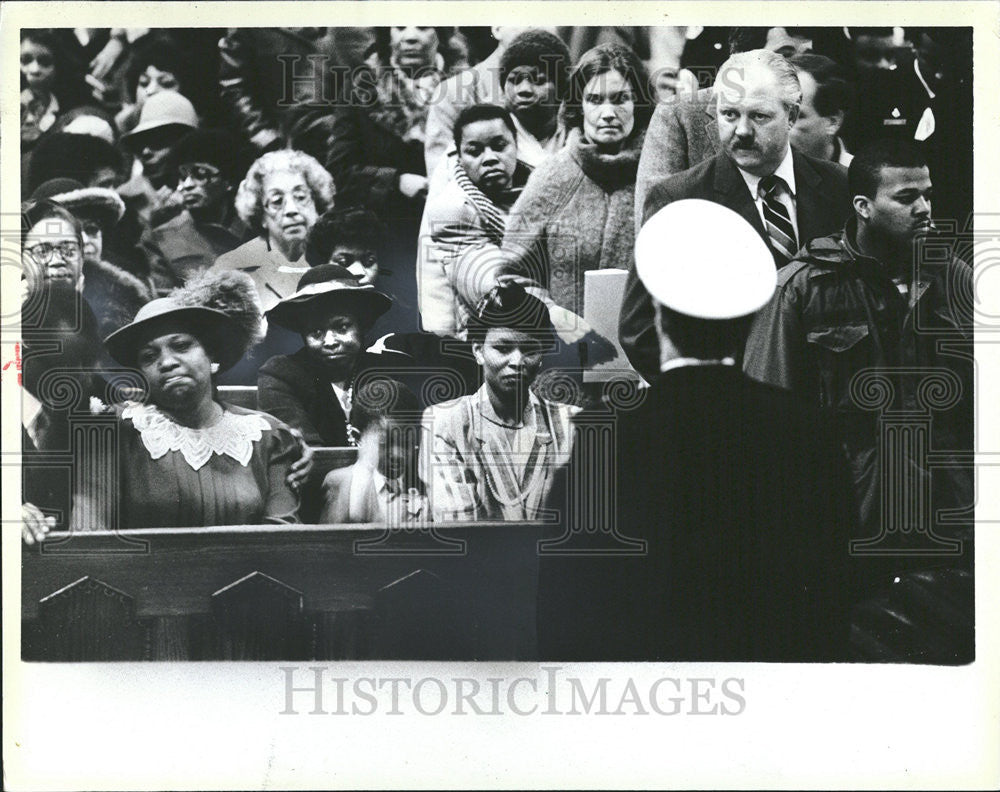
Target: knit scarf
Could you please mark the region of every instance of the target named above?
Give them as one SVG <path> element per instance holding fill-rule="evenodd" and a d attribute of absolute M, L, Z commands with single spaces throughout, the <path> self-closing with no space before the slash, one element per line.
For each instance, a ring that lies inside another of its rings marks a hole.
<path fill-rule="evenodd" d="M 453 164 L 455 181 L 471 201 L 482 219 L 488 236 L 493 244 L 498 246 L 502 245 L 506 224 L 506 218 L 500 210 L 469 178 L 459 160 L 456 157 Z"/>
<path fill-rule="evenodd" d="M 636 134 L 622 150 L 615 154 L 601 153 L 597 146 L 585 140 L 579 130 L 572 130 L 567 141 L 567 147 L 586 175 L 607 192 L 612 192 L 635 184 L 639 158 L 645 133 Z"/>

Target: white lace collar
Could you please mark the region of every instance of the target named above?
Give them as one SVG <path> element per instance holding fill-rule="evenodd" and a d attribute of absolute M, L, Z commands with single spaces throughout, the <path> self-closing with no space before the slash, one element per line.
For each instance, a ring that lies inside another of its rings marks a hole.
<path fill-rule="evenodd" d="M 161 458 L 170 451 L 179 451 L 190 467 L 197 471 L 215 454 L 229 456 L 245 467 L 251 458 L 254 442 L 260 441 L 263 432 L 271 427 L 260 414 L 238 414 L 225 410 L 221 419 L 212 426 L 198 429 L 178 424 L 161 412 L 154 405 L 127 402 L 121 416 L 131 421 L 141 437 L 143 444 L 154 460 Z"/>

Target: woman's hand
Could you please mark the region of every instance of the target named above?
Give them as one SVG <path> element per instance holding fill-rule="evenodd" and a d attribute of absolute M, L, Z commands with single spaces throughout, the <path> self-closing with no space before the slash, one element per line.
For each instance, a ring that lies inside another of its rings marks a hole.
<path fill-rule="evenodd" d="M 560 339 L 567 344 L 573 344 L 582 340 L 588 333 L 592 333 L 592 328 L 582 317 L 552 302 L 549 306 L 549 316 Z"/>
<path fill-rule="evenodd" d="M 124 51 L 124 44 L 122 40 L 116 37 L 111 37 L 104 47 L 92 60 L 89 65 L 89 73 L 99 80 L 103 80 L 111 70 Z"/>
<path fill-rule="evenodd" d="M 415 198 L 419 196 L 426 196 L 428 185 L 428 180 L 426 176 L 409 173 L 402 173 L 399 178 L 399 189 L 402 194 L 409 198 Z"/>
<path fill-rule="evenodd" d="M 290 428 L 292 435 L 298 440 L 302 453 L 300 457 L 290 465 L 286 480 L 289 487 L 294 493 L 299 494 L 303 485 L 307 480 L 312 470 L 314 453 L 311 447 L 305 443 L 302 434 L 298 429 Z"/>
<path fill-rule="evenodd" d="M 55 518 L 44 515 L 38 507 L 30 503 L 23 503 L 22 508 L 22 537 L 25 544 L 30 545 L 44 541 L 47 535 L 55 526 Z"/>

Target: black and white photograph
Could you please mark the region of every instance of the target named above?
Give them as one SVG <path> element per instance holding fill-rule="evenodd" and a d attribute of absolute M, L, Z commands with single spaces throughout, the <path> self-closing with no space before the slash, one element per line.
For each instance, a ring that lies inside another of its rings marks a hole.
<path fill-rule="evenodd" d="M 3 71 L 19 46 L 20 139 L 13 135 L 13 75 L 3 82 L 2 186 L 5 719 L 15 717 L 4 751 L 10 789 L 427 787 L 992 788 L 999 782 L 996 599 L 994 368 L 1000 212 L 995 195 L 999 11 L 992 3 L 769 4 L 377 3 L 6 3 L 2 13 Z"/>

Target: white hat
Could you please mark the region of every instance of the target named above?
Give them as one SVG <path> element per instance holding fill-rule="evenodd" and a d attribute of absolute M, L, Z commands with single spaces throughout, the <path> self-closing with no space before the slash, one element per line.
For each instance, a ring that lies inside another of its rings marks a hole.
<path fill-rule="evenodd" d="M 187 127 L 193 129 L 199 126 L 197 115 L 193 106 L 187 98 L 174 91 L 161 91 L 148 98 L 144 103 L 141 109 L 137 126 L 130 132 L 122 136 L 122 141 L 128 145 L 139 145 L 138 137 L 151 130 L 166 127 Z"/>
<path fill-rule="evenodd" d="M 700 199 L 686 199 L 670 203 L 651 217 L 642 227 L 636 240 L 635 253 L 637 275 L 653 298 L 671 310 L 692 317 L 707 319 L 729 319 L 753 314 L 769 301 L 776 287 L 776 269 L 771 251 L 755 229 L 737 213 L 717 203 Z"/>

